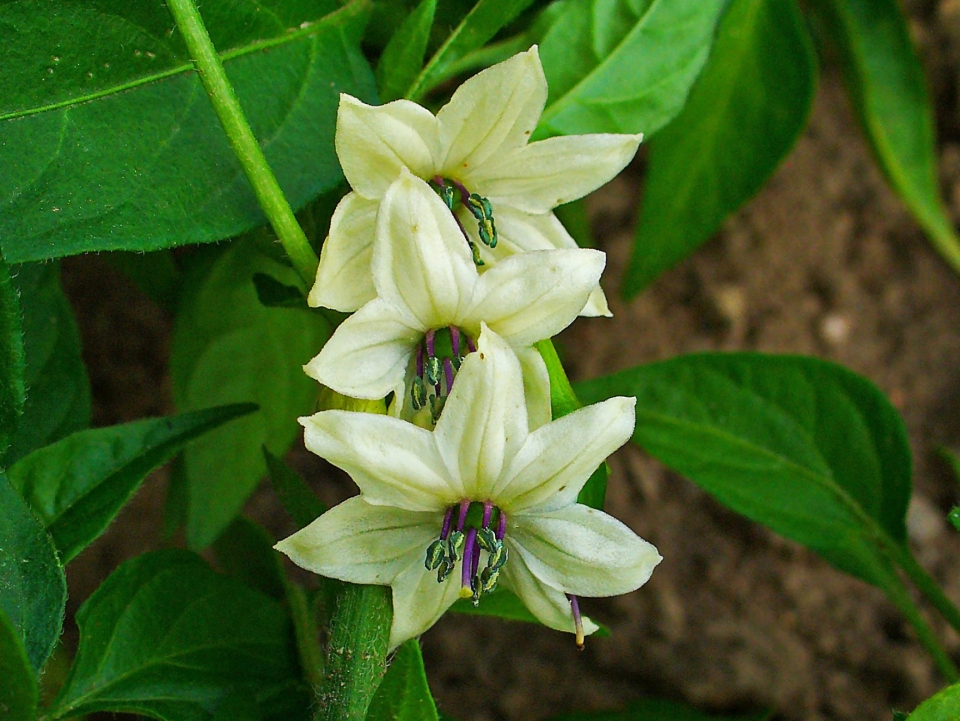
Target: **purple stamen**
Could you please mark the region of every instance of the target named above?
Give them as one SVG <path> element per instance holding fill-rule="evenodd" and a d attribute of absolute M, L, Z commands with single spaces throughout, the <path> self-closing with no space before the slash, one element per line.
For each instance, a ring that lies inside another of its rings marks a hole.
<path fill-rule="evenodd" d="M 488 528 L 490 523 L 493 508 L 493 504 L 489 501 L 485 501 L 483 504 L 482 528 Z"/>
<path fill-rule="evenodd" d="M 470 197 L 470 193 L 468 189 L 460 182 L 455 180 L 451 180 L 451 184 L 460 192 L 462 202 L 466 205 Z"/>
<path fill-rule="evenodd" d="M 442 540 L 446 540 L 448 536 L 450 529 L 453 513 L 455 506 L 450 506 L 447 510 L 444 517 L 440 538 Z"/>
<path fill-rule="evenodd" d="M 424 373 L 423 346 L 418 344 L 417 350 L 416 361 L 417 376 L 423 379 Z"/>
<path fill-rule="evenodd" d="M 472 352 L 476 352 L 476 347 L 471 337 L 465 334 L 465 337 L 469 351 Z"/>
<path fill-rule="evenodd" d="M 452 390 L 453 381 L 454 381 L 452 364 L 450 358 L 444 358 L 443 365 L 448 396 Z"/>
<path fill-rule="evenodd" d="M 471 579 L 474 573 L 472 570 L 479 554 L 475 551 L 477 530 L 472 527 L 468 531 L 465 541 L 461 575 L 461 597 L 469 597 L 464 594 L 464 589 L 469 590 L 472 596 Z"/>
<path fill-rule="evenodd" d="M 584 634 L 581 614 L 579 608 L 578 600 L 575 595 L 565 594 L 570 602 L 572 612 L 575 625 L 576 635 L 576 643 L 578 650 L 583 650 L 585 646 L 584 641 Z"/>
<path fill-rule="evenodd" d="M 507 522 L 506 515 L 501 509 L 499 512 L 499 518 L 497 531 L 496 536 L 498 540 L 502 540 L 505 535 Z"/>
<path fill-rule="evenodd" d="M 460 328 L 451 324 L 449 327 L 451 338 L 452 349 L 455 356 L 460 356 Z"/>
<path fill-rule="evenodd" d="M 433 176 L 432 182 L 441 188 L 446 187 L 446 184 L 443 177 L 439 175 Z"/>
<path fill-rule="evenodd" d="M 456 531 L 462 531 L 465 523 L 470 504 L 470 502 L 467 498 L 461 501 L 460 505 L 458 523 L 456 527 Z"/>
<path fill-rule="evenodd" d="M 425 337 L 427 356 L 429 358 L 435 356 L 435 330 L 430 330 L 426 333 Z"/>

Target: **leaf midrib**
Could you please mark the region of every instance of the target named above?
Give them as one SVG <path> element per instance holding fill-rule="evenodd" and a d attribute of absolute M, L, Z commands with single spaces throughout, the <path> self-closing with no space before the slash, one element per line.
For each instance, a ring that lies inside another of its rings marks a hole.
<path fill-rule="evenodd" d="M 0 122 L 21 118 L 70 107 L 93 101 L 163 80 L 178 75 L 194 71 L 194 66 L 190 63 L 185 63 L 161 72 L 150 74 L 129 82 L 55 103 L 0 115 Z M 354 0 L 342 8 L 329 14 L 299 30 L 266 40 L 257 41 L 219 54 L 221 61 L 225 63 L 235 59 L 301 40 L 340 22 L 342 18 L 352 16 L 365 0 Z"/>

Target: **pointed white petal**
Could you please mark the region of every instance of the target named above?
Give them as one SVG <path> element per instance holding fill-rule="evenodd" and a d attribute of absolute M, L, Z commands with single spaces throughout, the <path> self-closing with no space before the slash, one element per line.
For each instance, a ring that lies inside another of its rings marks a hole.
<path fill-rule="evenodd" d="M 505 463 L 521 445 L 528 432 L 520 364 L 511 348 L 494 333 L 484 327 L 477 344 L 477 352 L 468 354 L 458 373 L 453 388 L 434 433 L 438 448 L 451 474 L 462 482 L 466 497 L 479 500 L 490 496 Z"/>
<path fill-rule="evenodd" d="M 536 46 L 530 50 L 490 67 L 463 83 L 437 115 L 442 148 L 445 154 L 442 164 L 444 174 L 466 182 L 474 168 L 488 162 L 494 162 L 505 151 L 524 146 L 535 129 L 547 98 L 547 87 Z"/>
<path fill-rule="evenodd" d="M 385 195 L 379 211 L 373 261 L 374 282 L 380 298 L 409 310 L 424 329 L 437 328 L 456 322 L 461 307 L 469 301 L 478 278 L 478 274 L 465 240 L 448 208 L 434 191 L 420 179 L 404 172 Z"/>
<path fill-rule="evenodd" d="M 575 249 L 580 247 L 552 212 L 541 214 L 532 214 L 505 204 L 494 206 L 494 215 L 500 243 L 504 244 L 503 251 L 510 254 L 526 251 L 557 249 Z"/>
<path fill-rule="evenodd" d="M 436 119 L 429 111 L 407 100 L 398 100 L 382 106 L 370 106 L 346 94 L 341 94 L 337 120 L 335 142 L 338 157 L 348 182 L 356 192 L 368 199 L 380 199 L 404 167 L 421 177 L 430 178 L 435 174 L 439 152 L 439 132 Z"/>
<path fill-rule="evenodd" d="M 365 199 L 357 193 L 349 193 L 339 203 L 331 220 L 330 231 L 322 247 L 316 280 L 308 296 L 308 304 L 312 307 L 325 307 L 344 312 L 354 312 L 376 296 L 371 269 L 371 259 L 376 227 L 376 218 L 379 202 Z"/>
<path fill-rule="evenodd" d="M 635 427 L 635 397 L 615 397 L 603 402 L 587 406 L 539 428 L 530 434 L 505 471 L 494 493 L 505 507 L 515 511 L 547 511 L 573 504 L 581 489 L 590 476 L 609 455 L 629 440 Z"/>
<path fill-rule="evenodd" d="M 457 599 L 460 587 L 458 573 L 454 572 L 441 584 L 437 582 L 437 571 L 426 571 L 422 559 L 415 567 L 411 567 L 399 575 L 393 582 L 393 619 L 389 645 L 392 650 L 405 641 L 420 635 L 432 626 Z"/>
<path fill-rule="evenodd" d="M 620 595 L 636 589 L 648 580 L 655 566 L 662 560 L 656 548 L 636 535 L 622 523 L 601 511 L 579 504 L 542 514 L 515 514 L 508 517 L 508 534 L 513 546 L 535 576 L 547 585 L 570 594 L 587 597 Z"/>
<path fill-rule="evenodd" d="M 577 317 L 600 278 L 605 262 L 605 255 L 599 251 L 588 249 L 535 251 L 506 257 L 481 276 L 476 288 L 471 306 L 463 315 L 473 323 L 481 320 L 513 346 L 520 347 L 557 334 Z"/>
<path fill-rule="evenodd" d="M 550 381 L 545 362 L 539 352 L 533 347 L 514 349 L 522 368 L 524 392 L 528 416 L 528 425 L 530 430 L 536 429 L 550 422 L 552 416 L 551 412 Z"/>
<path fill-rule="evenodd" d="M 605 294 L 602 288 L 598 285 L 591 293 L 586 304 L 580 314 L 583 317 L 612 317 L 612 313 L 609 308 Z"/>
<path fill-rule="evenodd" d="M 400 311 L 379 298 L 367 304 L 340 325 L 318 355 L 303 367 L 307 375 L 342 394 L 365 399 L 383 398 L 402 383 L 415 346 L 423 336 L 423 330 L 412 325 L 416 321 L 403 317 Z"/>
<path fill-rule="evenodd" d="M 623 169 L 634 156 L 643 136 L 600 134 L 564 136 L 539 141 L 513 151 L 505 156 L 474 170 L 470 178 L 470 190 L 490 198 L 495 208 L 500 202 L 534 214 L 542 214 L 560 205 L 582 197 L 609 181 Z"/>
<path fill-rule="evenodd" d="M 520 553 L 514 550 L 508 536 L 506 542 L 510 556 L 501 573 L 503 587 L 515 593 L 538 620 L 549 628 L 574 634 L 576 630 L 569 599 L 563 592 L 545 585 L 531 573 Z M 585 635 L 589 635 L 598 630 L 598 626 L 589 618 L 581 616 Z"/>
<path fill-rule="evenodd" d="M 296 564 L 317 574 L 353 583 L 385 585 L 392 583 L 396 576 L 406 569 L 418 565 L 423 569 L 423 559 L 427 546 L 439 535 L 443 513 L 417 513 L 395 508 L 368 504 L 360 497 L 354 497 L 332 508 L 309 525 L 277 544 L 275 548 L 285 554 Z"/>
<path fill-rule="evenodd" d="M 436 448 L 432 433 L 400 419 L 384 415 L 341 411 L 325 411 L 298 419 L 305 429 L 305 445 L 309 450 L 347 472 L 359 487 L 365 500 L 371 504 L 392 506 L 412 511 L 431 511 L 442 510 L 463 498 L 462 489 L 448 482 L 445 466 Z"/>

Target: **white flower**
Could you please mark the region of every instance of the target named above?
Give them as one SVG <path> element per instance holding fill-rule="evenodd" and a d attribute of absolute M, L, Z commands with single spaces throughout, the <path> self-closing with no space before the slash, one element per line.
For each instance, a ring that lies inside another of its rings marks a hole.
<path fill-rule="evenodd" d="M 507 255 L 534 250 L 578 247 L 551 211 L 557 206 L 582 197 L 615 177 L 633 157 L 643 136 L 606 134 L 557 137 L 528 144 L 547 100 L 547 86 L 536 46 L 487 69 L 465 82 L 436 116 L 413 102 L 401 99 L 382 106 L 369 106 L 348 95 L 341 95 L 336 132 L 336 147 L 343 171 L 353 190 L 337 207 L 321 255 L 316 282 L 309 296 L 309 303 L 351 313 L 376 296 L 369 269 L 377 208 L 387 190 L 405 168 L 425 181 L 442 181 L 453 191 L 455 184 L 490 201 L 499 241 L 494 252 L 479 240 L 479 223 L 455 192 L 452 197 L 459 220 L 488 266 Z M 597 286 L 582 315 L 610 315 L 602 290 Z"/>
<path fill-rule="evenodd" d="M 532 343 L 555 335 L 574 320 L 598 281 L 606 261 L 603 252 L 587 249 L 537 251 L 511 256 L 481 275 L 471 259 L 471 253 L 447 207 L 425 182 L 403 170 L 399 179 L 386 191 L 379 214 L 372 263 L 376 296 L 340 325 L 318 356 L 304 367 L 307 374 L 344 395 L 375 400 L 395 391 L 405 407 L 409 399 L 415 410 L 420 406 L 440 402 L 449 392 L 457 366 L 477 339 L 482 321 L 510 343 L 522 360 L 533 424 L 537 426 L 549 420 L 549 382 L 545 366 Z M 439 340 L 446 344 L 443 352 L 434 346 Z M 436 419 L 441 409 L 432 409 Z"/>
<path fill-rule="evenodd" d="M 656 549 L 610 515 L 576 503 L 578 493 L 597 466 L 633 434 L 635 398 L 618 397 L 584 408 L 529 433 L 519 364 L 512 350 L 486 327 L 479 338 L 479 351 L 467 356 L 444 413 L 432 432 L 389 416 L 328 410 L 303 419 L 306 447 L 351 474 L 362 494 L 342 503 L 276 546 L 297 564 L 316 573 L 354 583 L 392 586 L 394 617 L 389 644 L 393 647 L 424 632 L 460 597 L 474 597 L 476 602 L 498 582 L 517 595 L 541 622 L 554 629 L 582 634 L 597 630 L 589 619 L 580 620 L 576 596 L 608 596 L 630 592 L 645 583 L 660 559 Z"/>

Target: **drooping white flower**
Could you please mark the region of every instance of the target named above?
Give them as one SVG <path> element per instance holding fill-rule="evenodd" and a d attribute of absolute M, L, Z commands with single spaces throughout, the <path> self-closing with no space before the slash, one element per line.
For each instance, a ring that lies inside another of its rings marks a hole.
<path fill-rule="evenodd" d="M 343 171 L 353 190 L 337 207 L 321 255 L 316 282 L 309 296 L 309 303 L 351 313 L 376 296 L 370 269 L 377 206 L 404 168 L 447 194 L 460 223 L 487 267 L 506 256 L 533 250 L 576 248 L 576 243 L 552 212 L 553 208 L 586 195 L 616 176 L 634 156 L 642 135 L 599 134 L 557 137 L 528 144 L 547 100 L 547 86 L 536 47 L 489 68 L 463 83 L 436 116 L 413 102 L 401 99 L 382 106 L 369 106 L 346 94 L 341 95 L 336 132 L 336 147 Z M 605 298 L 597 284 L 582 315 L 610 315 Z M 482 240 L 480 229 L 486 225 L 497 240 L 495 250 Z M 492 212 L 485 221 L 484 200 Z"/>
<path fill-rule="evenodd" d="M 557 334 L 576 318 L 599 279 L 606 261 L 603 252 L 587 249 L 544 250 L 510 256 L 480 275 L 460 231 L 442 200 L 421 180 L 405 170 L 386 192 L 379 212 L 372 263 L 376 296 L 340 325 L 318 356 L 304 367 L 307 374 L 344 395 L 368 399 L 382 398 L 394 391 L 404 405 L 409 401 L 416 409 L 431 400 L 435 419 L 441 410 L 436 404 L 449 394 L 456 368 L 478 338 L 482 321 L 507 341 L 521 358 L 533 425 L 549 421 L 549 382 L 544 364 L 532 343 Z M 443 352 L 436 346 L 443 341 Z"/>
<path fill-rule="evenodd" d="M 597 626 L 579 614 L 576 596 L 611 596 L 633 591 L 647 581 L 660 558 L 655 548 L 611 516 L 575 502 L 579 492 L 596 467 L 631 436 L 635 423 L 633 398 L 617 397 L 582 409 L 529 432 L 519 362 L 507 343 L 484 327 L 477 351 L 466 358 L 444 413 L 432 432 L 390 416 L 327 410 L 302 419 L 307 448 L 349 473 L 361 490 L 360 495 L 342 503 L 276 546 L 297 564 L 316 573 L 354 583 L 392 586 L 394 615 L 389 645 L 394 646 L 427 630 L 461 596 L 478 602 L 499 583 L 517 595 L 540 621 L 551 628 L 578 634 L 578 643 Z"/>

